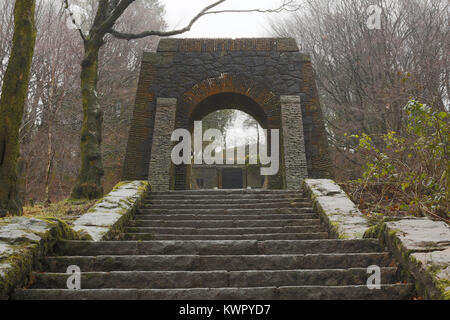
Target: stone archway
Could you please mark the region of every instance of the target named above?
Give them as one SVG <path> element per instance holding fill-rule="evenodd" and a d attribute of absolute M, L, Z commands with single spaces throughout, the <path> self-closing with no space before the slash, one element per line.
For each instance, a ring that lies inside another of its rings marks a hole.
<path fill-rule="evenodd" d="M 221 74 L 219 77 L 206 79 L 195 85 L 183 94 L 182 100 L 178 103 L 176 111 L 176 128 L 183 128 L 192 131 L 194 122 L 202 119 L 208 114 L 221 109 L 234 109 L 242 111 L 248 114 L 258 121 L 263 129 L 268 129 L 268 141 L 270 141 L 270 129 L 281 129 L 281 115 L 280 102 L 279 98 L 261 84 L 242 76 L 229 74 Z M 171 182 L 171 188 L 177 190 L 189 189 L 189 173 L 186 165 L 181 165 L 173 168 L 173 179 Z M 285 178 L 282 170 L 275 176 L 269 178 L 269 188 L 276 189 L 283 189 L 285 186 Z"/>
<path fill-rule="evenodd" d="M 150 179 L 154 188 L 162 190 L 187 188 L 185 171 L 181 168 L 173 168 L 170 164 L 170 153 L 172 146 L 170 135 L 175 128 L 190 129 L 192 120 L 217 109 L 224 108 L 225 104 L 249 113 L 267 129 L 281 129 L 282 170 L 279 181 L 271 187 L 280 188 L 299 189 L 303 178 L 332 178 L 332 172 L 325 130 L 311 63 L 309 57 L 299 52 L 294 39 L 269 39 L 162 39 L 156 53 L 146 53 L 143 59 L 133 119 L 131 127 L 123 173 L 123 180 L 140 179 Z"/>

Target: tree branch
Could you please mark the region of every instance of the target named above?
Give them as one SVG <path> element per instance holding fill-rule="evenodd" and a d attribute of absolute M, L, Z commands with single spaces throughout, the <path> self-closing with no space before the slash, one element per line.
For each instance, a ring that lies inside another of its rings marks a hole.
<path fill-rule="evenodd" d="M 155 36 L 166 37 L 181 34 L 190 31 L 192 27 L 200 18 L 210 14 L 233 13 L 248 13 L 252 12 L 259 13 L 278 13 L 284 11 L 294 11 L 299 8 L 293 6 L 295 2 L 294 0 L 284 0 L 283 4 L 279 7 L 275 9 L 270 9 L 264 10 L 260 9 L 238 10 L 230 10 L 208 11 L 223 3 L 228 0 L 220 0 L 206 7 L 197 14 L 189 23 L 186 27 L 180 29 L 169 31 L 146 31 L 138 34 L 124 33 L 117 31 L 113 29 L 109 30 L 110 34 L 119 39 L 131 40 L 135 39 L 139 39 L 150 36 Z"/>

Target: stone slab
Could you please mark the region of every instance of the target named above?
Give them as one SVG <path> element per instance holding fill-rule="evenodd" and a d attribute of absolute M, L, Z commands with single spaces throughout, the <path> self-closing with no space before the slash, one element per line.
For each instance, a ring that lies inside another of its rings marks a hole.
<path fill-rule="evenodd" d="M 369 226 L 368 221 L 338 184 L 329 179 L 304 179 L 304 187 L 306 192 L 313 202 L 313 206 L 320 214 L 322 219 L 327 223 L 334 234 L 337 238 L 346 239 L 362 239 Z"/>
<path fill-rule="evenodd" d="M 389 229 L 396 231 L 396 235 L 402 243 L 406 250 L 417 252 L 427 252 L 435 250 L 441 250 L 450 247 L 450 228 L 446 223 L 434 221 L 427 219 L 403 219 L 398 221 L 388 222 L 386 223 Z"/>
<path fill-rule="evenodd" d="M 145 195 L 149 187 L 148 181 L 132 181 L 118 184 L 110 193 L 101 200 L 92 208 L 73 223 L 74 230 L 86 234 L 95 241 L 105 240 L 107 238 L 129 218 L 132 213 L 137 207 L 141 198 Z"/>

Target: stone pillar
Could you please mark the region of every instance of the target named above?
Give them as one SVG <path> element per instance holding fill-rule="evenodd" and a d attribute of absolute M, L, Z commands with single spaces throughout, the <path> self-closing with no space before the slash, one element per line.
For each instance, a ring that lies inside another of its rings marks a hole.
<path fill-rule="evenodd" d="M 172 161 L 171 160 L 171 153 L 173 145 L 171 141 L 171 135 L 175 128 L 175 123 L 177 99 L 167 98 L 157 98 L 155 121 L 150 163 L 149 168 L 149 181 L 153 191 L 168 191 L 170 188 L 170 177 Z"/>
<path fill-rule="evenodd" d="M 282 134 L 283 140 L 285 173 L 286 177 L 286 188 L 292 190 L 300 190 L 302 187 L 302 181 L 308 177 L 306 156 L 303 125 L 302 112 L 300 96 L 280 96 L 281 108 Z"/>

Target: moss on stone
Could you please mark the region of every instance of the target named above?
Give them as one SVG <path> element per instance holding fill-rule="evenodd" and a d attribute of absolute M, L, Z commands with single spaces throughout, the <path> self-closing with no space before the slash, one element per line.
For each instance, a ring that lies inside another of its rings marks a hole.
<path fill-rule="evenodd" d="M 7 266 L 0 276 L 0 300 L 7 299 L 14 288 L 26 285 L 31 277 L 33 269 L 41 269 L 42 258 L 49 254 L 53 253 L 55 245 L 58 241 L 63 239 L 68 240 L 81 240 L 85 238 L 72 229 L 64 222 L 53 217 L 37 219 L 47 222 L 49 226 L 49 230 L 45 232 L 38 232 L 31 230 L 26 231 L 37 235 L 42 239 L 38 241 L 27 240 L 18 245 L 11 246 L 14 248 L 13 253 L 0 261 L 0 265 Z"/>

